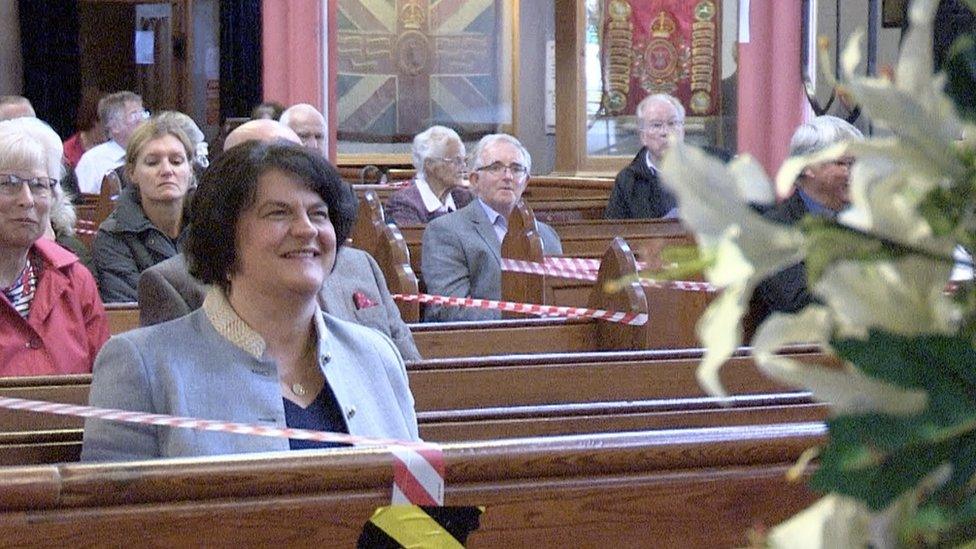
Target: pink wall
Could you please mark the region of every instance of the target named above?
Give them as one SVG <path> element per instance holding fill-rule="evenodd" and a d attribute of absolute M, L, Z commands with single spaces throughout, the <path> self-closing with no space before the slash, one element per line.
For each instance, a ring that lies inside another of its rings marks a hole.
<path fill-rule="evenodd" d="M 262 0 L 263 74 L 264 99 L 277 101 L 286 106 L 298 103 L 310 103 L 325 114 L 330 134 L 330 158 L 335 159 L 335 116 L 334 109 L 323 104 L 326 60 L 322 54 L 322 42 L 324 29 L 323 12 L 323 1 L 329 5 L 329 13 L 336 13 L 336 0 Z M 335 17 L 329 17 L 327 33 L 330 38 L 329 49 L 329 59 L 334 60 Z M 334 97 L 335 75 L 333 70 L 329 77 L 330 97 Z"/>
<path fill-rule="evenodd" d="M 738 86 L 738 152 L 747 152 L 757 158 L 771 176 L 775 174 L 783 160 L 787 157 L 789 140 L 795 128 L 803 121 L 807 111 L 806 100 L 803 93 L 800 66 L 801 39 L 800 34 L 801 13 L 800 2 L 791 1 L 751 2 L 750 21 L 750 43 L 739 43 Z"/>

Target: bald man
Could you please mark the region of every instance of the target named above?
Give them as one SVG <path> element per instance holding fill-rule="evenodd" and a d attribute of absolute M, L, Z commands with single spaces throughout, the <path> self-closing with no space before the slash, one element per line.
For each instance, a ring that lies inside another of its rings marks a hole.
<path fill-rule="evenodd" d="M 280 121 L 293 130 L 299 137 L 303 145 L 309 148 L 317 150 L 323 155 L 327 154 L 325 134 L 325 120 L 321 112 L 311 105 L 302 103 L 288 108 L 281 115 Z"/>
<path fill-rule="evenodd" d="M 340 318 L 377 330 L 391 339 L 406 361 L 421 360 L 410 330 L 403 321 L 388 289 L 385 279 L 376 262 L 367 252 L 343 245 L 339 250 L 333 270 L 319 294 L 319 301 L 323 311 Z M 190 313 L 202 305 L 208 288 L 190 275 L 182 253 L 143 271 L 138 281 L 138 297 L 141 325 L 148 326 L 175 319 Z M 278 121 L 262 119 L 250 121 L 233 130 L 225 139 L 224 150 L 251 140 L 269 141 L 285 140 L 298 144 L 303 144 L 294 131 Z"/>
<path fill-rule="evenodd" d="M 225 151 L 239 144 L 252 140 L 261 141 L 285 140 L 298 144 L 302 144 L 300 137 L 290 128 L 279 121 L 268 119 L 257 119 L 246 122 L 230 132 L 225 139 L 223 147 Z"/>
<path fill-rule="evenodd" d="M 31 103 L 27 98 L 17 95 L 2 95 L 0 98 L 0 121 L 4 121 L 24 117 L 37 117 Z"/>

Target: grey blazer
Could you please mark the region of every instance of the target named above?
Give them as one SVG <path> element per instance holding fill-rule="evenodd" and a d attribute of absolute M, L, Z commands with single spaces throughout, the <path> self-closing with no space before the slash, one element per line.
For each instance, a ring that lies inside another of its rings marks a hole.
<path fill-rule="evenodd" d="M 431 221 L 424 231 L 422 245 L 422 270 L 428 294 L 489 299 L 499 300 L 501 296 L 501 244 L 479 200 L 474 200 L 470 205 Z M 500 311 L 427 305 L 423 316 L 426 321 L 490 320 L 502 318 Z M 562 253 L 561 243 L 554 230 L 543 222 L 537 222 L 538 231 L 543 241 L 543 247 L 546 255 Z"/>
<path fill-rule="evenodd" d="M 326 281 L 319 298 L 323 311 L 342 319 L 360 324 L 380 331 L 392 339 L 406 361 L 415 361 L 421 359 L 410 330 L 403 321 L 387 287 L 384 276 L 373 258 L 363 250 L 342 246 L 337 256 L 335 268 Z M 188 273 L 184 258 L 181 254 L 156 265 L 143 272 L 138 281 L 138 296 L 141 325 L 149 326 L 187 315 L 201 306 L 208 288 Z M 356 307 L 355 295 L 359 291 L 377 305 L 361 308 Z"/>
<path fill-rule="evenodd" d="M 285 412 L 275 361 L 256 358 L 218 333 L 203 309 L 176 320 L 123 333 L 108 340 L 95 361 L 89 402 L 93 406 L 280 427 L 285 427 Z M 410 392 L 403 362 L 391 341 L 375 331 L 325 314 L 321 315 L 328 336 L 319 338 L 319 363 L 343 413 L 350 435 L 418 440 L 418 432 L 413 398 Z M 142 425 L 92 419 L 86 420 L 82 452 L 82 461 L 136 460 L 162 457 L 197 456 L 289 450 L 288 439 Z"/>

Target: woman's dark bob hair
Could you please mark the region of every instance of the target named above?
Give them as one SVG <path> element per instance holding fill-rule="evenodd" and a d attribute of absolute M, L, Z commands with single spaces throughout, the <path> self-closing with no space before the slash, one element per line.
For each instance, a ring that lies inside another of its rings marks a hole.
<path fill-rule="evenodd" d="M 325 201 L 335 231 L 337 250 L 345 242 L 355 221 L 357 203 L 351 187 L 342 181 L 336 169 L 318 153 L 299 145 L 282 141 L 272 142 L 250 141 L 227 150 L 207 169 L 199 184 L 192 202 L 192 222 L 184 249 L 191 274 L 206 284 L 215 284 L 227 290 L 229 276 L 235 271 L 239 244 L 236 240 L 236 227 L 241 214 L 255 202 L 259 177 L 268 171 L 277 170 L 291 174 L 306 182 L 309 188 Z"/>

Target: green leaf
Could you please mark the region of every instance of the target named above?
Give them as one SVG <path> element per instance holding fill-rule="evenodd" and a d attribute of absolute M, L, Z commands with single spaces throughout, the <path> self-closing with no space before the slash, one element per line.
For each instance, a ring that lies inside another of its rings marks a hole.
<path fill-rule="evenodd" d="M 942 68 L 947 76 L 945 92 L 954 102 L 961 117 L 971 122 L 976 121 L 976 78 L 976 39 L 973 34 L 965 34 L 956 39 L 950 48 Z"/>
<path fill-rule="evenodd" d="M 863 500 L 873 511 L 881 510 L 901 494 L 912 488 L 935 468 L 950 459 L 958 441 L 946 435 L 946 431 L 919 417 L 901 417 L 878 414 L 867 414 L 854 416 L 840 416 L 827 422 L 831 438 L 820 457 L 820 467 L 811 479 L 811 486 L 817 490 L 834 491 Z"/>
<path fill-rule="evenodd" d="M 892 248 L 879 239 L 840 225 L 828 219 L 817 216 L 806 216 L 801 223 L 801 229 L 807 236 L 807 253 L 805 259 L 808 281 L 811 287 L 820 279 L 826 268 L 836 261 L 847 259 L 867 261 L 889 259 L 902 255 L 899 251 Z"/>
<path fill-rule="evenodd" d="M 852 363 L 866 374 L 903 387 L 928 391 L 930 412 L 933 421 L 946 425 L 976 416 L 976 352 L 969 338 L 963 336 L 903 336 L 870 329 L 867 340 L 850 339 L 834 340 L 832 344 L 840 357 Z"/>

